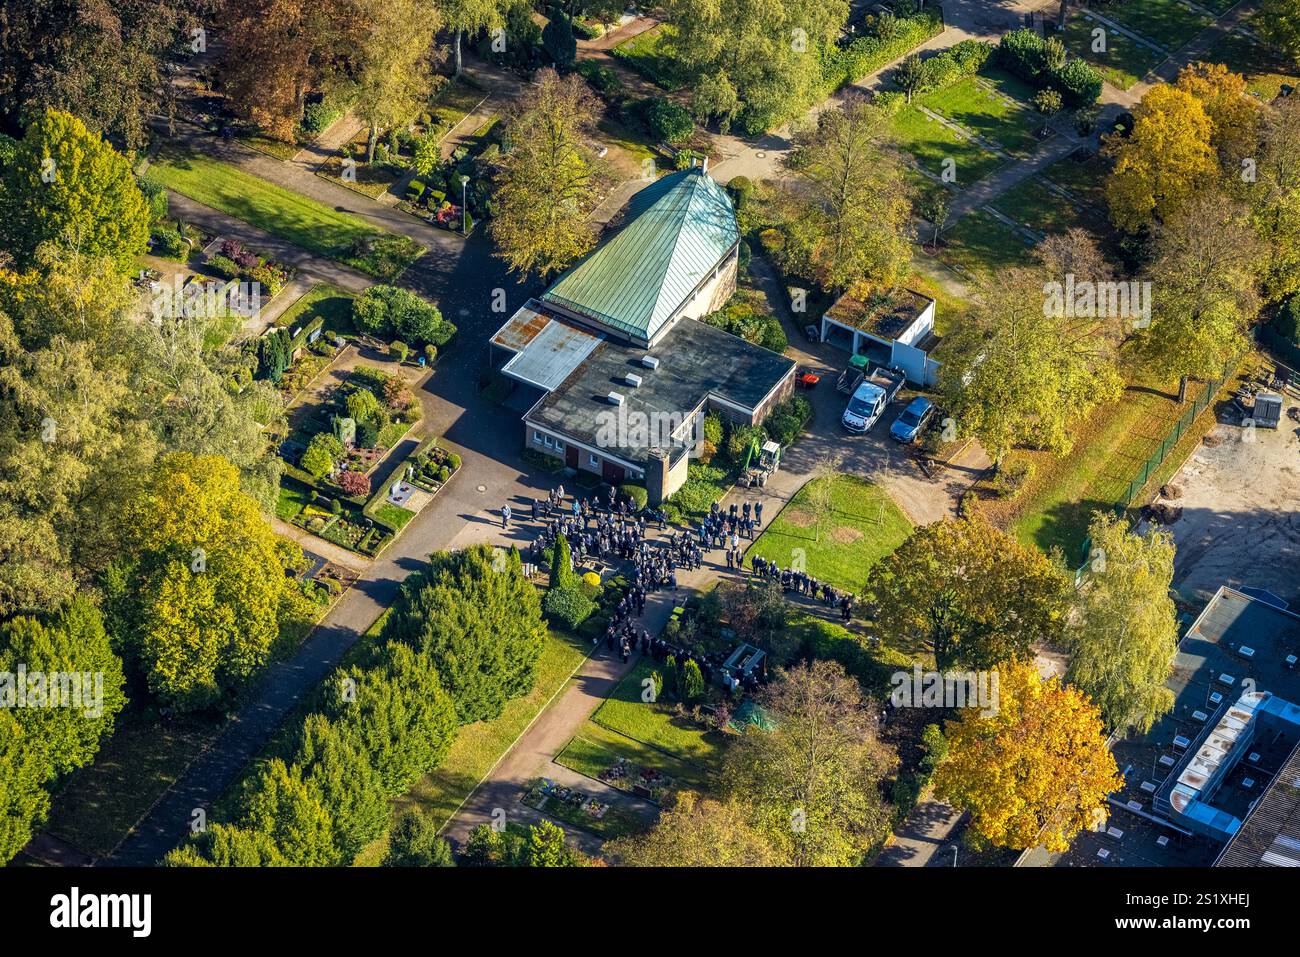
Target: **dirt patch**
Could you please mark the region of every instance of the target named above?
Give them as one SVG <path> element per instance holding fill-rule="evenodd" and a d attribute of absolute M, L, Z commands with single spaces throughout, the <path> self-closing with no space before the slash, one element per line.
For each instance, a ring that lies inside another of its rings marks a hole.
<path fill-rule="evenodd" d="M 802 509 L 792 508 L 786 510 L 781 516 L 781 520 L 797 527 L 811 527 L 815 522 L 815 517 L 812 512 Z"/>
<path fill-rule="evenodd" d="M 1300 472 L 1300 437 L 1296 428 L 1257 429 L 1247 436 L 1236 423 L 1219 423 L 1169 482 L 1183 491 L 1171 510 L 1181 513 L 1171 527 L 1176 547 L 1174 584 L 1189 602 L 1201 603 L 1221 585 L 1263 587 L 1290 601 L 1300 597 Z M 1173 516 L 1151 516 L 1164 524 Z M 1295 398 L 1288 396 L 1287 407 L 1298 405 Z"/>
<path fill-rule="evenodd" d="M 837 526 L 831 533 L 830 537 L 839 544 L 850 544 L 857 541 L 863 537 L 863 533 L 859 529 L 849 526 Z"/>

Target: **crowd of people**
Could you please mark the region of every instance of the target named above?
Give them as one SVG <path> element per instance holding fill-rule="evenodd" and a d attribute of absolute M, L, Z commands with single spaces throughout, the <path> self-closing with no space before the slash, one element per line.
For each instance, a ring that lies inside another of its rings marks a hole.
<path fill-rule="evenodd" d="M 745 550 L 762 526 L 763 502 L 732 503 L 725 508 L 715 500 L 709 512 L 692 530 L 668 530 L 662 514 L 642 509 L 638 515 L 627 498 L 620 498 L 611 486 L 602 497 L 567 496 L 563 485 L 557 485 L 545 498 L 531 502 L 531 518 L 543 526 L 528 548 L 529 560 L 535 564 L 547 563 L 558 536 L 563 535 L 568 542 L 575 568 L 591 560 L 628 571 L 629 582 L 604 631 L 604 645 L 627 661 L 633 652 L 649 653 L 661 662 L 671 654 L 679 661 L 695 660 L 708 682 L 721 666 L 720 656 L 701 655 L 689 649 L 678 648 L 651 634 L 636 621 L 644 612 L 647 594 L 665 588 L 677 594 L 679 570 L 697 570 L 714 551 L 723 549 L 727 569 L 743 569 Z M 837 607 L 846 622 L 852 615 L 852 597 L 800 571 L 780 568 L 776 562 L 757 556 L 752 559 L 753 575 L 780 583 L 784 592 L 822 601 L 827 607 Z M 512 512 L 508 503 L 500 510 L 503 528 L 509 525 Z M 652 540 L 649 533 L 656 528 L 669 534 Z"/>
<path fill-rule="evenodd" d="M 841 618 L 846 623 L 852 619 L 853 598 L 850 593 L 840 591 L 828 583 L 821 581 L 801 570 L 781 569 L 777 562 L 756 555 L 751 562 L 752 575 L 780 584 L 783 592 L 821 601 L 825 606 L 839 609 Z"/>

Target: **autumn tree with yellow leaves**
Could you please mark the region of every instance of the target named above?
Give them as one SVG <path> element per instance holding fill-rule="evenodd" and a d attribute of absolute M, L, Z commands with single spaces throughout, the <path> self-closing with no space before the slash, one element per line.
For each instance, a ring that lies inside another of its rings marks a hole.
<path fill-rule="evenodd" d="M 1052 852 L 1064 852 L 1079 832 L 1105 818 L 1105 798 L 1123 784 L 1113 756 L 1107 746 L 1098 709 L 1081 692 L 1053 677 L 1044 681 L 1031 661 L 1018 661 L 999 666 L 998 706 L 992 714 L 972 708 L 947 726 L 948 756 L 933 778 L 937 796 L 971 815 L 970 833 L 978 845 L 1023 849 L 1040 846 Z"/>
<path fill-rule="evenodd" d="M 1133 111 L 1134 125 L 1130 135 L 1113 134 L 1105 140 L 1105 153 L 1116 162 L 1105 188 L 1112 221 L 1122 231 L 1133 233 L 1182 209 L 1195 194 L 1214 180 L 1218 169 L 1212 140 L 1213 124 L 1202 102 L 1188 91 L 1160 83 L 1150 89 Z"/>
<path fill-rule="evenodd" d="M 125 515 L 124 540 L 129 557 L 110 568 L 106 587 L 118 634 L 126 637 L 130 656 L 138 661 L 151 691 L 166 703 L 186 711 L 210 706 L 265 664 L 283 623 L 295 614 L 296 584 L 285 573 L 301 564 L 302 552 L 294 543 L 278 538 L 254 499 L 239 490 L 239 470 L 220 456 L 177 453 L 161 459 L 144 492 L 128 505 Z"/>

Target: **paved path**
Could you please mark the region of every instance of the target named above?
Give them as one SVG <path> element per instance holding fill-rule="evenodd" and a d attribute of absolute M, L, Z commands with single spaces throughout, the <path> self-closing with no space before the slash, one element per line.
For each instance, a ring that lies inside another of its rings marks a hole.
<path fill-rule="evenodd" d="M 952 833 L 962 818 L 962 814 L 938 800 L 928 800 L 919 803 L 895 832 L 890 844 L 882 851 L 874 865 L 880 867 L 953 866 L 952 848 L 957 846 Z"/>

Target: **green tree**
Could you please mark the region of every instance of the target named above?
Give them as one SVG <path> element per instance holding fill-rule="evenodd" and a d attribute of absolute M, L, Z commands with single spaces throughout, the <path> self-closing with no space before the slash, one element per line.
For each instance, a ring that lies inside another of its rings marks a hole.
<path fill-rule="evenodd" d="M 577 52 L 576 39 L 570 18 L 562 10 L 552 9 L 550 18 L 542 32 L 542 45 L 554 64 L 560 68 L 567 68 L 573 64 Z"/>
<path fill-rule="evenodd" d="M 429 817 L 416 810 L 408 809 L 402 813 L 390 832 L 388 849 L 382 863 L 386 867 L 455 867 L 449 844 L 438 836 L 438 829 Z"/>
<path fill-rule="evenodd" d="M 548 68 L 538 71 L 534 85 L 526 89 L 511 112 L 507 129 L 510 147 L 501 156 L 496 198 L 497 212 L 490 225 L 498 254 L 514 271 L 546 277 L 565 268 L 592 247 L 596 238 L 587 218 L 596 201 L 603 172 L 589 147 L 599 107 L 594 96 L 576 73 L 563 77 Z"/>
<path fill-rule="evenodd" d="M 705 690 L 705 682 L 698 663 L 693 659 L 688 659 L 682 669 L 681 674 L 682 698 L 684 703 L 691 703 L 699 701 L 703 697 Z"/>
<path fill-rule="evenodd" d="M 215 822 L 200 833 L 167 854 L 163 863 L 167 867 L 281 867 L 290 865 L 269 834 L 245 828 Z"/>
<path fill-rule="evenodd" d="M 298 744 L 293 771 L 318 798 L 330 817 L 333 845 L 337 852 L 334 865 L 350 866 L 360 851 L 382 834 L 389 818 L 389 808 L 379 776 L 356 736 L 348 733 L 320 714 L 312 714 L 305 719 Z"/>
<path fill-rule="evenodd" d="M 110 600 L 127 631 L 121 637 L 141 662 L 150 690 L 165 702 L 187 711 L 210 706 L 264 665 L 280 627 L 279 613 L 283 592 L 295 584 L 286 577 L 286 568 L 302 559 L 298 546 L 278 539 L 254 500 L 240 491 L 237 469 L 220 457 L 176 453 L 161 459 L 148 485 L 127 508 L 123 543 L 131 562 Z"/>
<path fill-rule="evenodd" d="M 280 758 L 273 758 L 247 786 L 247 800 L 243 823 L 248 829 L 269 836 L 282 856 L 293 866 L 329 866 L 338 862 L 338 850 L 332 842 L 333 824 L 319 797 L 295 769 L 288 768 Z"/>
<path fill-rule="evenodd" d="M 557 535 L 550 557 L 549 587 L 553 589 L 571 587 L 576 583 L 577 577 L 572 566 L 571 552 L 567 539 L 564 535 Z"/>
<path fill-rule="evenodd" d="M 38 4 L 15 0 L 0 3 L 0 16 L 7 26 L 0 36 L 0 113 L 12 124 L 47 107 L 63 109 L 82 118 L 89 127 L 130 149 L 142 149 L 148 142 L 148 119 L 155 115 L 169 116 L 173 108 L 171 85 L 160 68 L 167 52 L 181 38 L 190 45 L 198 5 L 188 0 L 144 0 L 124 5 L 106 0 L 52 0 Z"/>
<path fill-rule="evenodd" d="M 902 545 L 873 568 L 867 592 L 880 635 L 897 642 L 924 641 L 933 649 L 940 670 L 957 665 L 986 670 L 1010 659 L 1024 658 L 1039 643 L 1057 643 L 1061 639 L 1069 610 L 1069 578 L 1042 553 L 975 517 L 916 527 Z"/>
<path fill-rule="evenodd" d="M 441 763 L 456 736 L 457 725 L 455 705 L 430 657 L 399 643 L 384 648 L 382 663 L 368 670 L 353 668 L 336 675 L 329 687 L 323 713 L 345 733 L 355 737 L 379 774 L 385 795 L 390 799 L 406 792 L 417 780 Z"/>
<path fill-rule="evenodd" d="M 895 83 L 906 95 L 906 101 L 910 104 L 915 94 L 919 92 L 925 80 L 926 72 L 924 62 L 918 54 L 911 54 L 903 59 L 894 72 L 893 78 Z"/>
<path fill-rule="evenodd" d="M 823 111 L 813 132 L 799 137 L 787 163 L 799 179 L 787 203 L 793 207 L 786 226 L 789 253 L 808 263 L 811 278 L 828 291 L 838 292 L 860 281 L 877 290 L 892 290 L 904 278 L 910 264 L 911 208 L 901 166 L 891 146 L 888 119 L 879 108 L 855 98 L 842 108 Z"/>
<path fill-rule="evenodd" d="M 51 242 L 112 259 L 124 273 L 131 270 L 137 257 L 145 251 L 149 232 L 149 211 L 133 175 L 129 162 L 74 115 L 48 109 L 29 125 L 13 160 L 0 174 L 0 246 L 10 252 L 20 267 L 31 265 L 41 244 Z"/>
<path fill-rule="evenodd" d="M 430 84 L 429 52 L 440 23 L 438 8 L 422 0 L 356 0 L 364 32 L 356 52 L 356 112 L 368 125 L 367 162 L 373 164 L 380 131 L 408 122 L 418 110 Z"/>
<path fill-rule="evenodd" d="M 427 343 L 442 347 L 455 332 L 455 326 L 444 319 L 438 309 L 407 289 L 380 284 L 371 287 L 353 302 L 353 320 L 362 331 L 381 336 L 397 336 L 406 342 Z"/>
<path fill-rule="evenodd" d="M 454 75 L 460 76 L 462 69 L 462 45 L 465 35 L 472 36 L 482 31 L 501 26 L 502 16 L 498 0 L 445 0 L 441 5 L 441 11 L 448 27 L 453 31 Z"/>
<path fill-rule="evenodd" d="M 535 867 L 563 867 L 572 865 L 572 852 L 566 847 L 564 831 L 557 825 L 549 821 L 543 821 L 537 825 L 530 826 L 529 832 L 527 856 L 528 866 Z"/>
<path fill-rule="evenodd" d="M 314 437 L 302 455 L 299 462 L 301 468 L 319 480 L 332 473 L 335 467 L 335 462 L 325 443 L 316 441 L 320 434 Z"/>
<path fill-rule="evenodd" d="M 532 689 L 545 632 L 537 590 L 523 576 L 519 553 L 496 551 L 485 545 L 432 555 L 427 568 L 406 578 L 382 633 L 386 642 L 401 641 L 426 653 L 443 680 L 462 724 L 498 717 L 508 701 Z"/>
<path fill-rule="evenodd" d="M 1052 275 L 1044 269 L 1015 268 L 998 272 L 981 287 L 981 302 L 950 344 L 951 356 L 941 367 L 940 384 L 961 433 L 977 436 L 998 465 L 1014 445 L 1025 445 L 1063 455 L 1073 447 L 1075 428 L 1098 404 L 1118 398 L 1123 386 L 1114 363 L 1119 328 L 1114 319 L 1103 318 L 1107 308 L 1079 309 L 1064 301 L 1067 277 Z"/>
<path fill-rule="evenodd" d="M 1282 51 L 1300 66 L 1300 11 L 1291 0 L 1261 0 L 1259 10 L 1251 22 L 1265 40 Z"/>
<path fill-rule="evenodd" d="M 1164 685 L 1172 672 L 1179 634 L 1177 611 L 1171 596 L 1175 549 L 1169 534 L 1157 531 L 1142 535 L 1130 531 L 1126 520 L 1109 513 L 1096 513 L 1090 526 L 1091 558 L 1076 604 L 1068 639 L 1070 657 L 1066 679 L 1097 704 L 1107 730 L 1146 733 L 1173 705 L 1173 693 Z"/>
<path fill-rule="evenodd" d="M 469 834 L 463 856 L 464 863 L 468 866 L 490 866 L 499 863 L 503 843 L 501 834 L 489 824 L 481 824 L 474 827 Z"/>
<path fill-rule="evenodd" d="M 0 713 L 0 780 L 5 783 L 0 789 L 0 863 L 7 862 L 26 846 L 38 826 L 44 821 L 49 805 L 49 796 L 42 784 L 47 776 L 45 749 L 38 742 L 34 743 L 28 739 L 12 712 L 13 708 L 1 708 Z"/>
<path fill-rule="evenodd" d="M 655 825 L 644 834 L 619 838 L 604 844 L 603 853 L 613 861 L 630 867 L 766 867 L 781 863 L 780 857 L 765 834 L 752 821 L 747 802 L 734 800 L 723 801 L 707 798 L 690 791 L 678 791 L 671 806 L 664 809 Z"/>
<path fill-rule="evenodd" d="M 665 19 L 674 28 L 664 36 L 665 53 L 685 74 L 688 85 L 705 76 L 724 81 L 736 92 L 743 128 L 747 135 L 764 132 L 822 97 L 823 57 L 830 54 L 848 15 L 848 4 L 843 0 L 787 0 L 778 4 L 759 0 L 668 0 Z"/>
<path fill-rule="evenodd" d="M 30 740 L 44 748 L 47 772 L 51 781 L 92 761 L 104 737 L 112 732 L 115 717 L 124 705 L 122 662 L 113 652 L 99 610 L 86 596 L 77 596 L 47 622 L 31 617 L 16 617 L 0 625 L 0 673 L 15 674 L 20 664 L 28 671 L 45 674 L 50 707 L 18 708 L 14 713 Z M 56 675 L 76 676 L 79 686 L 62 689 L 57 682 Z"/>
<path fill-rule="evenodd" d="M 817 661 L 790 669 L 756 695 L 758 702 L 774 719 L 771 731 L 751 726 L 726 752 L 722 777 L 725 794 L 752 805 L 756 825 L 784 863 L 793 866 L 852 866 L 889 832 L 890 815 L 881 797 L 881 783 L 895 761 L 891 752 L 877 740 L 875 715 L 868 709 L 857 681 L 849 677 L 837 662 Z"/>
<path fill-rule="evenodd" d="M 1150 368 L 1167 379 L 1183 376 L 1215 377 L 1251 346 L 1245 332 L 1259 310 L 1258 276 L 1267 256 L 1245 206 L 1217 192 L 1206 192 L 1188 201 L 1185 207 L 1162 223 L 1155 234 L 1155 258 L 1150 268 L 1151 288 L 1156 291 L 1152 323 L 1138 334 L 1138 349 Z"/>

